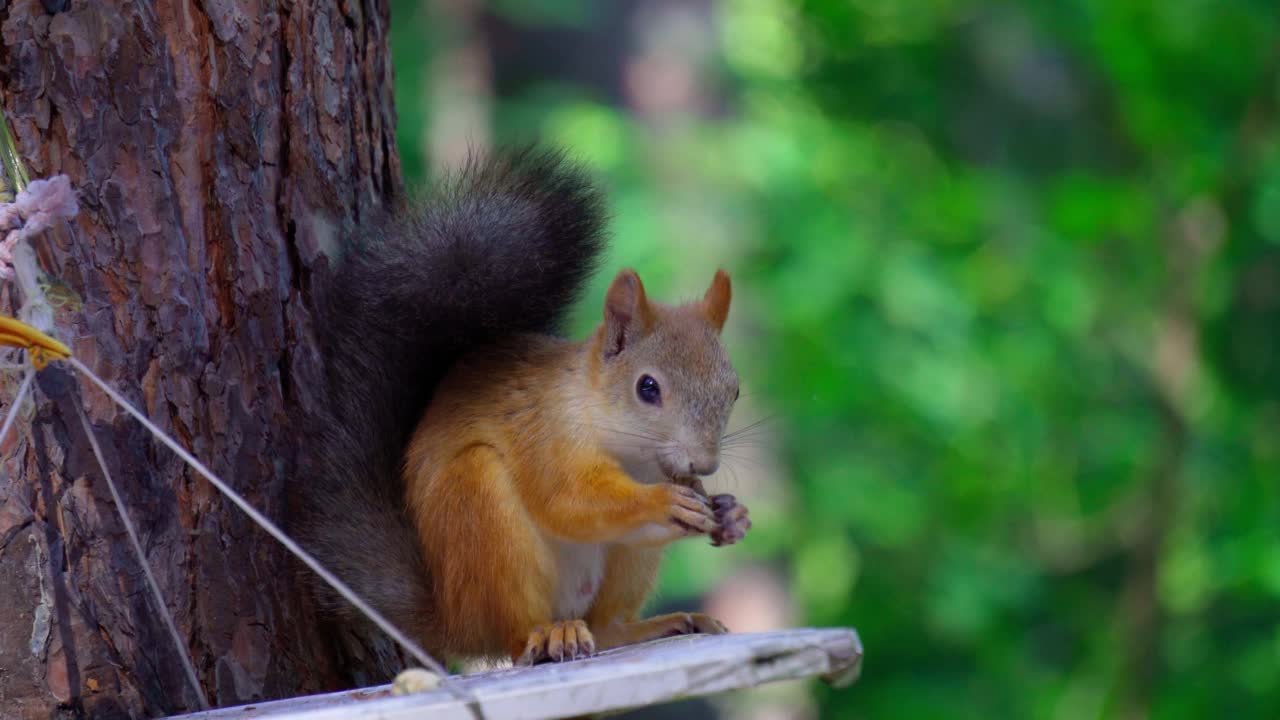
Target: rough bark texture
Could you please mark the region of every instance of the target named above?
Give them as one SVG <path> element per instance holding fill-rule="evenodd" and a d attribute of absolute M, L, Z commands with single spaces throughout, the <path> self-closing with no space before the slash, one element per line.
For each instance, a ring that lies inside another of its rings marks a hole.
<path fill-rule="evenodd" d="M 323 391 L 311 324 L 311 291 L 329 264 L 307 221 L 317 209 L 338 220 L 355 219 L 400 190 L 387 42 L 388 7 L 382 0 L 58 0 L 0 0 L 3 106 L 33 178 L 66 172 L 77 189 L 82 211 L 75 223 L 36 241 L 42 268 L 80 294 L 84 305 L 60 311 L 58 333 L 84 361 L 270 516 L 283 517 L 285 481 L 298 465 L 297 420 Z M 330 688 L 339 682 L 330 644 L 321 638 L 295 566 L 275 543 L 101 394 L 55 366 L 39 375 L 36 411 L 0 449 L 0 717 L 148 717 L 195 708 L 195 695 L 189 690 L 75 414 L 75 402 L 86 407 L 210 699 L 219 706 Z"/>

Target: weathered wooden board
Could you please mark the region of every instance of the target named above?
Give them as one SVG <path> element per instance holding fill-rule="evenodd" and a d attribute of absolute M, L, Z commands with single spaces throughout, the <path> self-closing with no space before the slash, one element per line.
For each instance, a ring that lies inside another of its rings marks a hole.
<path fill-rule="evenodd" d="M 774 681 L 820 676 L 839 687 L 853 682 L 859 674 L 863 654 L 860 639 L 853 629 L 802 629 L 763 633 L 678 637 L 615 650 L 585 660 L 527 668 L 499 670 L 460 677 L 456 680 L 476 697 L 487 720 L 547 720 L 656 704 L 674 700 L 747 688 Z M 182 720 L 401 720 L 426 718 L 472 720 L 468 708 L 443 688 L 411 696 L 392 696 L 388 685 L 374 688 L 228 708 L 181 716 Z"/>

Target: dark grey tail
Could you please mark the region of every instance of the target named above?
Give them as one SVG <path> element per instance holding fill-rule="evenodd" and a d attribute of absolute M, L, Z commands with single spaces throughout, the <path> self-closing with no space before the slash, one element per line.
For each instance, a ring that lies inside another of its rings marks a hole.
<path fill-rule="evenodd" d="M 310 439 L 308 470 L 299 480 L 301 534 L 308 549 L 397 626 L 423 640 L 430 586 L 415 533 L 404 509 L 400 471 L 405 444 L 442 376 L 463 352 L 519 332 L 553 332 L 596 264 L 605 242 L 603 200 L 582 172 L 566 163 L 559 153 L 527 149 L 474 161 L 424 200 L 365 225 L 349 241 L 321 306 L 317 323 L 325 359 L 329 402 Z M 357 620 L 352 609 L 326 587 L 317 584 L 321 604 L 341 618 Z"/>

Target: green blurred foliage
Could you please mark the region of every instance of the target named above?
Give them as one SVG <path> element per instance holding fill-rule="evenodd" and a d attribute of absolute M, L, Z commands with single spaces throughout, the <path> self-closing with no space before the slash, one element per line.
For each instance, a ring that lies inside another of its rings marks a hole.
<path fill-rule="evenodd" d="M 608 266 L 634 265 L 659 297 L 700 292 L 718 263 L 735 275 L 735 304 L 727 337 L 751 400 L 745 423 L 767 414 L 787 486 L 777 498 L 747 499 L 758 521 L 752 535 L 731 554 L 690 545 L 674 552 L 664 580 L 673 591 L 703 590 L 732 562 L 765 561 L 784 569 L 808 624 L 856 626 L 868 650 L 864 678 L 850 691 L 815 689 L 824 717 L 1280 717 L 1280 4 L 1262 0 L 1067 0 L 1045 3 L 984 3 L 954 0 L 723 0 L 706 9 L 711 44 L 698 67 L 724 108 L 660 121 L 566 78 L 550 76 L 502 89 L 492 104 L 497 139 L 548 138 L 590 162 L 610 187 L 616 248 Z M 410 181 L 426 179 L 416 151 L 429 114 L 421 90 L 434 43 L 416 3 L 397 2 L 393 30 L 402 149 Z M 510 28 L 553 26 L 591 34 L 600 6 L 585 2 L 497 3 L 490 11 Z M 595 322 L 606 272 L 579 314 L 579 330 Z"/>

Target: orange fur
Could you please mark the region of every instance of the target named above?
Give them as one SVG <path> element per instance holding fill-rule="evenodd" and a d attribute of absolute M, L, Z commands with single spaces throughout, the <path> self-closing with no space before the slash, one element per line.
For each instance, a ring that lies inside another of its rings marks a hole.
<path fill-rule="evenodd" d="M 720 273 L 703 303 L 673 308 L 650 303 L 635 273 L 623 272 L 611 289 L 601 330 L 580 344 L 541 336 L 522 336 L 460 362 L 444 379 L 408 445 L 405 464 L 406 500 L 421 542 L 431 583 L 432 608 L 423 608 L 427 645 L 450 658 L 506 655 L 527 660 L 562 657 L 679 632 L 712 632 L 724 629 L 711 619 L 683 614 L 638 622 L 637 614 L 655 582 L 663 544 L 712 530 L 715 522 L 705 500 L 691 490 L 663 480 L 674 474 L 664 468 L 695 451 L 670 443 L 639 454 L 623 442 L 629 430 L 717 444 L 736 390 L 736 379 L 716 339 L 728 307 L 728 279 Z M 715 403 L 699 398 L 695 412 L 678 415 L 681 385 L 672 383 L 668 416 L 633 405 L 636 366 L 693 380 L 685 383 L 700 393 L 715 393 Z M 644 339 L 669 331 L 683 345 L 673 353 L 665 337 L 657 351 L 644 351 Z M 633 418 L 651 416 L 652 427 L 644 431 Z"/>

